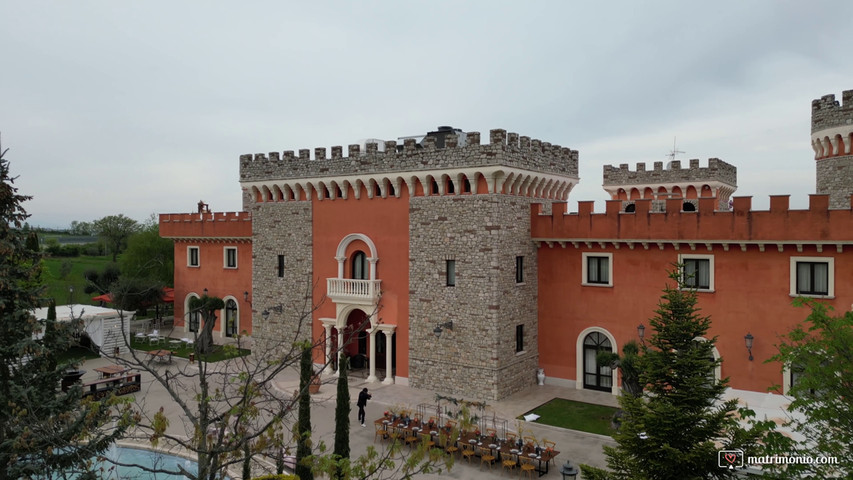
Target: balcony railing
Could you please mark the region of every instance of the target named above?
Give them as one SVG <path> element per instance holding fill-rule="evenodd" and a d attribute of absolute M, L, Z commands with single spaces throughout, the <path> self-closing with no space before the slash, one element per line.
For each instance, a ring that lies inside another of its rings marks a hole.
<path fill-rule="evenodd" d="M 334 302 L 344 302 L 368 304 L 375 303 L 380 294 L 380 286 L 381 280 L 362 280 L 338 278 L 327 278 L 327 296 Z"/>

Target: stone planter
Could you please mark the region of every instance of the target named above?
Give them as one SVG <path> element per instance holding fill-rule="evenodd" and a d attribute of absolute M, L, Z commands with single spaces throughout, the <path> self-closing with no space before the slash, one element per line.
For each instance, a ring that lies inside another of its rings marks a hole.
<path fill-rule="evenodd" d="M 311 381 L 308 387 L 309 394 L 315 394 L 319 393 L 321 384 L 321 380 L 319 375 L 315 375 L 311 377 Z"/>
<path fill-rule="evenodd" d="M 541 385 L 540 386 L 545 384 L 545 379 L 546 377 L 543 368 L 539 368 L 538 370 L 537 368 L 537 377 L 538 385 Z"/>

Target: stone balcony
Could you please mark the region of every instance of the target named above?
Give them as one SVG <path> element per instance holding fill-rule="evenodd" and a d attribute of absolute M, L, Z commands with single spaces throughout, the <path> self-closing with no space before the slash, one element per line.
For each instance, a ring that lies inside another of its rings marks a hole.
<path fill-rule="evenodd" d="M 336 303 L 346 303 L 366 305 L 375 305 L 379 298 L 380 294 L 380 286 L 381 280 L 362 280 L 339 278 L 327 278 L 327 297 L 332 301 Z"/>

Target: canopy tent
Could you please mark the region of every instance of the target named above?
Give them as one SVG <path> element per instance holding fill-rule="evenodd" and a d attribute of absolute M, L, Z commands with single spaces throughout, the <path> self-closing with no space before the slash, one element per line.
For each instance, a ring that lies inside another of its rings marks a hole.
<path fill-rule="evenodd" d="M 174 288 L 170 287 L 163 287 L 163 296 L 162 303 L 174 303 Z M 99 302 L 109 303 L 113 303 L 113 298 L 111 293 L 107 293 L 94 297 L 92 297 L 92 301 Z"/>
<path fill-rule="evenodd" d="M 127 353 L 128 349 L 127 344 L 122 336 L 129 338 L 131 320 L 135 313 L 102 307 L 81 305 L 62 305 L 56 307 L 57 321 L 68 322 L 78 318 L 82 320 L 84 331 L 99 350 L 100 355 L 112 354 L 116 348 L 122 353 Z M 33 315 L 40 320 L 46 319 L 48 307 L 35 309 Z M 44 333 L 38 333 L 35 338 L 40 338 Z"/>

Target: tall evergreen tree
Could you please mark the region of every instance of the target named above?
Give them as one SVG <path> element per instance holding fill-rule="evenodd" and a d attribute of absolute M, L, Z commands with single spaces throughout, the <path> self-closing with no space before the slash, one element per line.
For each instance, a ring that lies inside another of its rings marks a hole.
<path fill-rule="evenodd" d="M 104 451 L 127 427 L 127 416 L 120 420 L 112 431 L 104 433 L 102 427 L 108 419 L 111 407 L 110 400 L 98 402 L 83 402 L 80 386 L 65 392 L 60 391 L 60 381 L 68 365 L 57 360 L 56 352 L 64 350 L 70 343 L 72 323 L 34 318 L 33 312 L 38 306 L 39 253 L 26 247 L 26 235 L 22 230 L 24 219 L 28 217 L 21 204 L 31 197 L 19 195 L 9 172 L 9 163 L 2 158 L 6 152 L 0 149 L 0 250 L 3 260 L 0 264 L 0 480 L 23 478 L 60 472 L 85 471 L 92 456 Z"/>
<path fill-rule="evenodd" d="M 342 356 L 340 363 L 340 373 L 337 384 L 337 398 L 335 414 L 335 436 L 333 454 L 340 459 L 349 459 L 350 455 L 350 445 L 349 441 L 350 433 L 350 415 L 351 411 L 350 398 L 348 383 L 348 357 Z M 338 474 L 337 478 L 343 478 L 343 475 Z"/>
<path fill-rule="evenodd" d="M 625 414 L 620 432 L 614 435 L 617 447 L 604 446 L 609 472 L 582 465 L 584 478 L 625 480 L 632 479 L 685 480 L 735 477 L 735 471 L 718 466 L 718 451 L 722 449 L 741 449 L 755 456 L 765 451 L 759 443 L 774 426 L 771 421 L 751 422 L 754 412 L 739 408 L 737 399 L 721 401 L 729 379 L 717 380 L 714 375 L 721 359 L 714 359 L 713 352 L 717 337 L 708 337 L 711 319 L 698 313 L 696 292 L 683 284 L 679 266 L 668 275 L 673 283 L 666 286 L 654 316 L 650 321 L 652 333 L 635 362 L 643 392 L 640 396 L 624 395 L 618 399 Z M 739 422 L 738 417 L 750 421 L 752 428 L 747 429 Z"/>
<path fill-rule="evenodd" d="M 302 480 L 313 480 L 314 478 L 309 458 L 312 454 L 311 441 L 311 425 L 309 385 L 314 374 L 312 362 L 312 348 L 310 342 L 306 342 L 303 346 L 300 361 L 300 383 L 297 425 L 294 432 L 297 439 L 296 463 L 295 474 Z"/>

